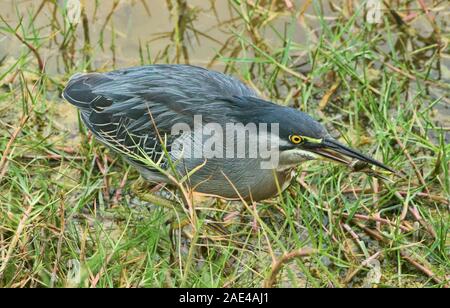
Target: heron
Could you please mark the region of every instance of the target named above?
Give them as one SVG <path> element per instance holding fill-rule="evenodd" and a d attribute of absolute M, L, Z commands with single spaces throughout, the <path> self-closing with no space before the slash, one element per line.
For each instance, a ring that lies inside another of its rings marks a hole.
<path fill-rule="evenodd" d="M 176 174 L 185 178 L 189 188 L 198 193 L 233 200 L 238 199 L 258 201 L 276 196 L 290 185 L 298 165 L 304 162 L 325 159 L 348 165 L 355 161 L 380 168 L 387 172 L 396 173 L 393 169 L 383 163 L 344 144 L 332 137 L 325 127 L 311 116 L 297 109 L 280 105 L 262 98 L 252 89 L 234 77 L 215 71 L 189 65 L 157 64 L 116 70 L 103 73 L 78 73 L 72 76 L 63 92 L 63 97 L 79 109 L 82 121 L 99 141 L 124 157 L 140 174 L 147 182 L 172 184 Z M 231 138 L 238 135 L 245 136 L 244 145 L 265 139 L 271 154 L 277 157 L 276 162 L 267 164 L 267 159 L 258 154 L 251 156 L 247 146 L 238 157 L 235 150 L 239 147 L 239 138 Z M 222 137 L 222 144 L 206 147 L 212 132 L 204 129 L 212 125 L 227 132 Z M 186 130 L 173 133 L 173 128 L 181 124 Z M 230 134 L 225 128 L 233 124 L 234 131 Z M 201 123 L 196 126 L 196 118 L 201 117 Z M 153 161 L 158 164 L 146 164 L 145 160 Z M 232 155 L 215 155 L 226 153 Z"/>

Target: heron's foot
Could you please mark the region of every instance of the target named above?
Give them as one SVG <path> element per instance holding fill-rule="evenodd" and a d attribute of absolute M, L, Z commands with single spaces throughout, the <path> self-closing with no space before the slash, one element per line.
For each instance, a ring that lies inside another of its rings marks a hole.
<path fill-rule="evenodd" d="M 208 218 L 204 220 L 202 230 L 202 234 L 207 238 L 214 241 L 230 240 L 232 235 L 228 229 L 220 222 L 208 217 Z M 190 239 L 195 238 L 192 232 L 192 228 L 187 227 L 192 226 L 190 218 L 185 218 L 174 223 L 173 220 L 170 224 L 170 233 L 173 234 L 177 230 L 183 230 L 183 233 Z"/>
<path fill-rule="evenodd" d="M 222 222 L 218 221 L 217 221 L 213 218 L 209 217 L 208 216 L 206 221 L 205 219 L 205 227 L 206 227 L 208 231 L 212 232 L 215 235 L 221 237 L 219 236 L 226 237 L 230 237 L 231 234 L 227 227 Z"/>
<path fill-rule="evenodd" d="M 143 201 L 151 203 L 155 205 L 160 206 L 171 209 L 180 210 L 180 205 L 175 202 L 163 197 L 156 195 L 155 192 L 152 192 L 152 188 L 141 176 L 132 184 L 131 188 L 132 192 L 140 199 Z"/>

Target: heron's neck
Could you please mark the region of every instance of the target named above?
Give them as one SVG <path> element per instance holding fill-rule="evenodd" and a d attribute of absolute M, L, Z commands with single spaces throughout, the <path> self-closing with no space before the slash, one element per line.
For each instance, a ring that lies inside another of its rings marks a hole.
<path fill-rule="evenodd" d="M 306 161 L 316 159 L 317 157 L 318 156 L 313 153 L 299 149 L 292 149 L 290 150 L 286 150 L 281 152 L 279 158 L 279 163 L 277 169 L 279 171 L 281 171 L 289 169 L 294 167 Z"/>

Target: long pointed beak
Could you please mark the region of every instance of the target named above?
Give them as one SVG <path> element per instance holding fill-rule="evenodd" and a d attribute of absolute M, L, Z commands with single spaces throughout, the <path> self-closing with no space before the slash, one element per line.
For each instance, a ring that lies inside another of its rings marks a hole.
<path fill-rule="evenodd" d="M 366 155 L 360 153 L 340 143 L 333 139 L 324 139 L 321 144 L 309 150 L 315 153 L 327 158 L 347 165 L 351 165 L 352 159 L 356 159 L 362 162 L 377 166 L 390 172 L 396 174 L 397 172 L 391 168 L 380 162 Z"/>

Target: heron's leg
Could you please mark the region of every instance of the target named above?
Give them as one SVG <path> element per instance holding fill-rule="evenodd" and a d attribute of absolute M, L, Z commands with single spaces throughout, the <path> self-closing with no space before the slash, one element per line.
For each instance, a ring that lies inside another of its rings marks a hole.
<path fill-rule="evenodd" d="M 223 236 L 225 237 L 230 236 L 230 232 L 224 224 L 218 221 L 217 221 L 213 218 L 208 216 L 207 219 L 207 221 L 205 221 L 205 224 L 208 230 L 214 233 L 218 236 Z"/>
<path fill-rule="evenodd" d="M 143 201 L 148 202 L 157 206 L 161 206 L 177 212 L 182 215 L 181 220 L 180 218 L 175 221 L 169 222 L 173 230 L 183 228 L 191 223 L 189 217 L 185 217 L 186 213 L 180 204 L 176 202 L 163 197 L 159 196 L 152 192 L 152 188 L 145 179 L 144 180 L 141 176 L 132 184 L 131 189 L 136 196 Z M 216 221 L 212 218 L 208 217 L 205 225 L 209 231 L 216 234 L 216 235 L 225 236 L 229 234 L 229 231 L 221 223 Z"/>
<path fill-rule="evenodd" d="M 181 205 L 176 202 L 160 196 L 156 195 L 152 190 L 153 187 L 143 178 L 141 176 L 132 184 L 131 189 L 136 196 L 141 200 L 159 206 L 166 208 L 173 211 L 174 209 L 178 213 L 177 217 L 173 217 L 169 218 L 168 222 L 173 230 L 177 229 L 181 229 L 188 225 L 190 221 L 183 210 Z"/>
<path fill-rule="evenodd" d="M 181 206 L 175 202 L 163 197 L 157 196 L 155 193 L 151 192 L 152 187 L 150 187 L 148 183 L 141 177 L 140 177 L 132 184 L 131 189 L 136 196 L 140 199 L 147 202 L 151 203 L 155 205 L 177 210 Z"/>

